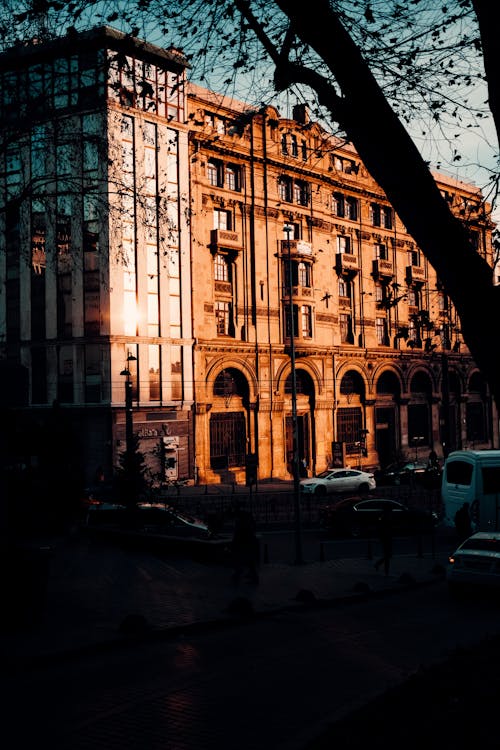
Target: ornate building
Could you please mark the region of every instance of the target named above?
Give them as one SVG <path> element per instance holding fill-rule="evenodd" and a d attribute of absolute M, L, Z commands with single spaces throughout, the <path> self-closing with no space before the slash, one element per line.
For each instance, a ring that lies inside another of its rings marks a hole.
<path fill-rule="evenodd" d="M 497 422 L 487 389 L 461 338 L 458 319 L 436 275 L 351 146 L 333 137 L 309 119 L 307 106 L 296 105 L 292 119 L 283 118 L 274 107 L 254 108 L 190 84 L 188 98 L 192 222 L 194 361 L 196 384 L 195 459 L 201 481 L 244 480 L 245 459 L 257 460 L 259 477 L 291 478 L 294 459 L 306 463 L 310 472 L 317 472 L 334 463 L 375 467 L 402 455 L 426 459 L 431 449 L 441 455 L 456 447 L 498 445 Z M 491 227 L 482 197 L 478 189 L 441 175 L 435 177 L 452 209 L 466 219 L 478 251 L 491 260 Z"/>
<path fill-rule="evenodd" d="M 20 46 L 0 56 L 1 96 L 0 325 L 2 394 L 16 410 L 19 450 L 26 458 L 41 454 L 47 424 L 63 415 L 68 428 L 65 455 L 89 482 L 98 465 L 110 476 L 131 429 L 137 435 L 155 480 L 185 479 L 198 482 L 245 481 L 247 469 L 261 478 L 290 478 L 300 459 L 315 473 L 333 462 L 374 467 L 402 454 L 426 458 L 432 448 L 440 455 L 455 447 L 497 447 L 497 421 L 489 393 L 461 338 L 458 319 L 435 274 L 354 151 L 309 119 L 307 108 L 298 104 L 289 120 L 272 107 L 256 109 L 185 82 L 186 61 L 176 49 L 164 50 L 104 28 L 47 42 Z M 478 251 L 491 261 L 491 224 L 479 190 L 438 174 L 438 184 L 453 209 L 467 220 Z"/>

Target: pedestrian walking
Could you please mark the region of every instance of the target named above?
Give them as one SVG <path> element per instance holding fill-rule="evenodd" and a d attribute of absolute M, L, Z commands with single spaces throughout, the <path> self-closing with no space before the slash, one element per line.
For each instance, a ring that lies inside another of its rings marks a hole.
<path fill-rule="evenodd" d="M 257 569 L 259 556 L 259 548 L 254 518 L 250 512 L 238 508 L 236 512 L 235 524 L 232 541 L 232 552 L 234 565 L 233 580 L 235 584 L 239 583 L 242 576 L 246 571 L 251 583 L 259 583 L 259 577 Z"/>
<path fill-rule="evenodd" d="M 384 572 L 386 576 L 389 575 L 390 563 L 392 556 L 392 541 L 393 537 L 392 520 L 392 511 L 390 507 L 384 509 L 383 513 L 379 520 L 378 530 L 382 548 L 382 555 L 375 563 L 375 569 L 378 570 L 381 565 L 384 564 Z"/>
<path fill-rule="evenodd" d="M 470 507 L 468 502 L 466 501 L 456 513 L 454 519 L 457 537 L 460 544 L 472 534 L 472 527 L 470 515 Z"/>

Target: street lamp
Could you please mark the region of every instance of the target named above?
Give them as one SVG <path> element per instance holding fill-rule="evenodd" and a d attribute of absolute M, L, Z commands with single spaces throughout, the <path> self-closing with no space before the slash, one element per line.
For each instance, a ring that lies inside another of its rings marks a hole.
<path fill-rule="evenodd" d="M 132 399 L 132 378 L 129 366 L 129 362 L 136 361 L 136 357 L 129 351 L 127 355 L 126 366 L 120 373 L 120 375 L 125 377 L 125 418 L 126 440 L 126 451 L 129 456 L 133 453 L 133 422 Z"/>
<path fill-rule="evenodd" d="M 292 443 L 293 453 L 292 466 L 294 490 L 294 510 L 295 532 L 295 560 L 296 564 L 303 564 L 301 533 L 300 502 L 299 464 L 298 447 L 297 393 L 297 385 L 295 363 L 295 345 L 294 312 L 292 289 L 293 289 L 293 272 L 292 267 L 290 233 L 294 230 L 290 224 L 286 224 L 284 229 L 287 237 L 287 245 L 289 286 L 289 326 L 292 396 Z"/>

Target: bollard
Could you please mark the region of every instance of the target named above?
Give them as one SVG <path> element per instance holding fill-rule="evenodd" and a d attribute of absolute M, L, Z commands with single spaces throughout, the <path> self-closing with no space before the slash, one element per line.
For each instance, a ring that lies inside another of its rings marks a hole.
<path fill-rule="evenodd" d="M 324 544 L 322 543 L 320 543 L 320 562 L 325 562 L 325 557 Z"/>

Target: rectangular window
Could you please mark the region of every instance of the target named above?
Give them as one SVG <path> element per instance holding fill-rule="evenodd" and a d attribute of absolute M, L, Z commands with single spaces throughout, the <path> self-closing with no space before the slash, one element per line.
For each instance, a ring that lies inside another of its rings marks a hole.
<path fill-rule="evenodd" d="M 376 320 L 376 329 L 377 343 L 382 346 L 388 346 L 389 344 L 387 328 L 387 320 L 379 316 Z"/>
<path fill-rule="evenodd" d="M 210 160 L 207 165 L 207 175 L 210 185 L 218 187 L 223 187 L 224 183 L 224 170 L 222 162 L 215 160 Z"/>
<path fill-rule="evenodd" d="M 420 255 L 418 250 L 411 250 L 409 251 L 408 252 L 408 263 L 410 266 L 414 266 L 419 267 L 420 265 Z"/>
<path fill-rule="evenodd" d="M 245 464 L 246 444 L 246 430 L 245 415 L 241 412 L 227 412 L 210 415 L 210 464 L 212 469 L 225 469 L 231 466 L 241 466 Z"/>
<path fill-rule="evenodd" d="M 298 264 L 298 284 L 303 287 L 311 287 L 311 267 L 308 263 L 300 262 Z"/>
<path fill-rule="evenodd" d="M 351 315 L 345 314 L 339 314 L 339 324 L 341 343 L 353 343 L 352 322 Z"/>
<path fill-rule="evenodd" d="M 182 400 L 183 396 L 183 378 L 182 355 L 182 351 L 181 346 L 175 345 L 170 346 L 171 368 L 171 400 Z"/>
<path fill-rule="evenodd" d="M 340 217 L 344 217 L 345 210 L 344 207 L 344 198 L 342 194 L 338 193 L 334 193 L 332 196 L 332 213 L 336 216 Z"/>
<path fill-rule="evenodd" d="M 312 311 L 311 307 L 307 305 L 303 305 L 301 308 L 301 328 L 302 338 L 312 338 Z"/>
<path fill-rule="evenodd" d="M 281 139 L 281 153 L 284 155 L 288 155 L 288 149 L 287 136 L 286 134 L 282 134 Z"/>
<path fill-rule="evenodd" d="M 373 226 L 381 226 L 381 217 L 380 206 L 377 204 L 371 204 L 370 209 L 370 216 L 371 222 Z"/>
<path fill-rule="evenodd" d="M 353 408 L 339 408 L 337 411 L 337 437 L 339 442 L 345 443 L 347 454 L 359 453 L 359 441 L 363 425 L 362 422 L 362 413 L 359 407 Z"/>
<path fill-rule="evenodd" d="M 301 145 L 301 152 L 302 160 L 306 161 L 307 159 L 307 144 L 305 140 L 302 140 Z"/>
<path fill-rule="evenodd" d="M 214 260 L 214 276 L 215 280 L 220 281 L 229 281 L 229 272 L 228 263 L 226 257 L 220 253 L 217 253 Z"/>
<path fill-rule="evenodd" d="M 295 135 L 291 135 L 291 155 L 294 157 L 298 157 L 298 147 L 297 136 Z"/>
<path fill-rule="evenodd" d="M 226 302 L 218 301 L 215 304 L 216 331 L 218 336 L 229 336 L 230 314 L 230 303 Z"/>
<path fill-rule="evenodd" d="M 376 259 L 383 260 L 388 260 L 388 252 L 387 245 L 386 245 L 382 243 L 376 243 L 375 246 L 375 255 Z"/>
<path fill-rule="evenodd" d="M 298 331 L 298 306 L 293 304 L 293 330 L 292 327 L 292 318 L 291 320 L 289 305 L 285 310 L 285 336 L 287 337 L 296 336 Z"/>
<path fill-rule="evenodd" d="M 161 380 L 160 375 L 160 345 L 148 345 L 149 367 L 149 401 L 159 401 L 161 397 L 160 384 Z"/>
<path fill-rule="evenodd" d="M 241 191 L 241 167 L 233 165 L 229 165 L 226 169 L 226 174 L 227 188 L 234 191 Z"/>
<path fill-rule="evenodd" d="M 343 253 L 350 254 L 351 252 L 351 237 L 344 235 L 342 235 L 337 237 L 338 251 L 339 253 Z"/>
<path fill-rule="evenodd" d="M 424 445 L 428 445 L 430 438 L 430 419 L 429 408 L 427 404 L 408 404 L 408 441 L 410 446 L 413 444 Z"/>
<path fill-rule="evenodd" d="M 345 201 L 345 212 L 346 218 L 354 221 L 358 219 L 358 200 L 355 198 L 347 197 Z"/>
<path fill-rule="evenodd" d="M 214 223 L 213 228 L 216 229 L 227 230 L 229 231 L 233 229 L 232 215 L 230 211 L 225 210 L 221 209 L 214 209 Z"/>
<path fill-rule="evenodd" d="M 293 198 L 293 183 L 291 179 L 287 177 L 283 176 L 278 179 L 278 192 L 280 200 L 288 202 L 292 202 Z"/>
<path fill-rule="evenodd" d="M 310 195 L 309 183 L 303 181 L 297 180 L 294 185 L 294 201 L 300 205 L 305 206 L 309 205 Z"/>
<path fill-rule="evenodd" d="M 387 207 L 382 207 L 381 215 L 382 221 L 382 225 L 387 229 L 391 229 L 393 225 L 393 213 L 391 208 Z"/>

